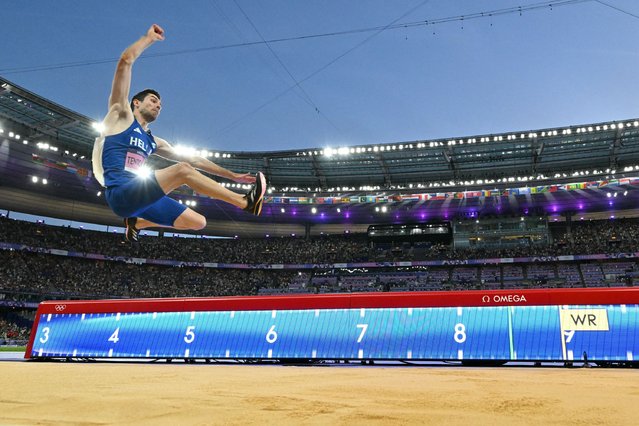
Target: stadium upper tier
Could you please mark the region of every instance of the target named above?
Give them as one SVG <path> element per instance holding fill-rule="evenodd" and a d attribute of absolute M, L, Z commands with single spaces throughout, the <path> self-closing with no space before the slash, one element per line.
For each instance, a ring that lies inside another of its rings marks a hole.
<path fill-rule="evenodd" d="M 231 207 L 210 201 L 190 191 L 178 192 L 174 197 L 197 205 L 197 209 L 210 218 L 275 223 L 369 223 L 395 221 L 418 221 L 435 217 L 445 218 L 461 214 L 524 214 L 532 209 L 537 213 L 586 212 L 633 208 L 636 204 L 635 184 L 639 175 L 639 119 L 624 119 L 619 121 L 493 134 L 354 146 L 266 152 L 212 152 L 207 148 L 189 148 L 234 171 L 265 171 L 271 188 L 264 212 L 267 219 L 249 217 Z M 94 121 L 0 78 L 0 208 L 58 216 L 70 210 L 84 210 L 73 218 L 109 224 L 117 221 L 105 209 L 104 198 L 97 195 L 101 189 L 91 174 L 90 154 L 97 131 Z M 245 192 L 246 188 L 223 181 L 230 189 Z M 164 167 L 163 159 L 150 162 L 153 167 Z"/>

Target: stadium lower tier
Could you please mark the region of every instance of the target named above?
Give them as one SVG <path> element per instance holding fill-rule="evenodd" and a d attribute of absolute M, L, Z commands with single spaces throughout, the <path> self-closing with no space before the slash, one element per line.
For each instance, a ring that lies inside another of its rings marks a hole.
<path fill-rule="evenodd" d="M 566 362 L 579 360 L 636 364 L 639 360 L 639 288 L 613 288 L 609 289 L 584 289 L 348 294 L 293 296 L 75 301 L 53 301 L 40 303 L 25 356 L 37 360 L 94 358 L 187 359 L 298 360 L 404 360 L 483 361 L 535 361 Z"/>

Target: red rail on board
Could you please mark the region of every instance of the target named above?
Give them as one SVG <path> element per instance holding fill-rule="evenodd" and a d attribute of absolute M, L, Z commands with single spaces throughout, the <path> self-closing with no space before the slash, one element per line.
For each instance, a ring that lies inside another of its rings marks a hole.
<path fill-rule="evenodd" d="M 74 301 L 44 301 L 39 306 L 37 314 L 155 312 L 207 311 L 234 310 L 272 310 L 375 308 L 416 307 L 501 306 L 604 304 L 632 304 L 639 303 L 639 288 L 622 288 L 507 290 L 482 291 L 478 290 L 458 291 L 366 293 L 352 293 L 309 295 L 255 296 L 206 298 L 129 299 Z"/>

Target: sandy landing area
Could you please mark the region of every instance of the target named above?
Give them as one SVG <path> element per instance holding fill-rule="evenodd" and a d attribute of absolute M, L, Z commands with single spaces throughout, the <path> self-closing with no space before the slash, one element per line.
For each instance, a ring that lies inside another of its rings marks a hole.
<path fill-rule="evenodd" d="M 31 425 L 105 424 L 124 425 L 134 424 L 151 425 L 213 424 L 228 425 L 263 424 L 328 424 L 332 425 L 375 424 L 425 424 L 468 425 L 479 424 L 584 425 L 636 425 L 639 421 L 639 369 L 497 367 L 495 368 L 366 366 L 362 367 L 331 366 L 299 367 L 285 366 L 178 364 L 0 362 L 0 424 Z"/>

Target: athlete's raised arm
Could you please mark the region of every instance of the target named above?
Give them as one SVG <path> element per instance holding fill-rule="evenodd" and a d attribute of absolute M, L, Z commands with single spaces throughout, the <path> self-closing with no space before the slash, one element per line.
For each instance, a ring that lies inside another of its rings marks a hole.
<path fill-rule="evenodd" d="M 121 113 L 128 111 L 130 112 L 128 97 L 131 83 L 132 66 L 136 59 L 141 55 L 144 50 L 157 41 L 164 40 L 164 31 L 158 24 L 153 24 L 144 36 L 128 47 L 122 54 L 118 62 L 113 80 L 111 93 L 109 99 L 109 111 L 115 109 Z"/>

